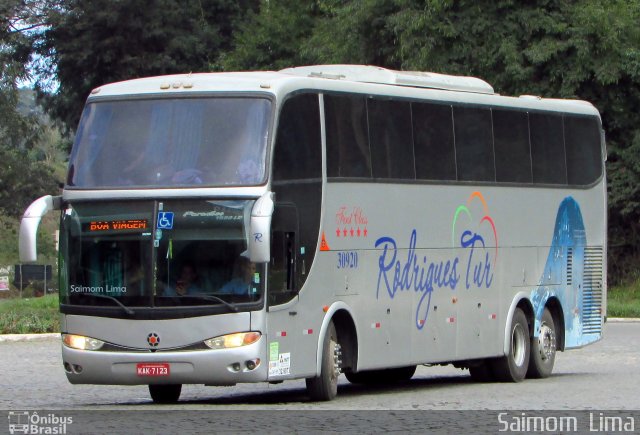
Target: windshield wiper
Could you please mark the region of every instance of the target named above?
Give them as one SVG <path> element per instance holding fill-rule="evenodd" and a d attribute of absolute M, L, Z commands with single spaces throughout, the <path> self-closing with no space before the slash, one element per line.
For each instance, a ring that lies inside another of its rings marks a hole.
<path fill-rule="evenodd" d="M 192 298 L 217 302 L 222 304 L 224 305 L 232 311 L 234 312 L 238 312 L 238 308 L 234 305 L 228 302 L 221 298 L 214 295 L 184 295 L 180 297 Z"/>
<path fill-rule="evenodd" d="M 116 298 L 111 296 L 99 294 L 91 293 L 81 293 L 85 296 L 88 296 L 97 298 L 101 298 L 110 300 L 114 302 L 118 305 L 124 310 L 126 314 L 132 316 L 136 313 L 132 309 L 126 306 Z"/>

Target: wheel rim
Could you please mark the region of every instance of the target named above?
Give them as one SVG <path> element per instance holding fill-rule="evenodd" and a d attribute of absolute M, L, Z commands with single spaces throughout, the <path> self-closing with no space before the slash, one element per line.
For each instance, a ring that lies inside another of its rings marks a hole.
<path fill-rule="evenodd" d="M 512 332 L 512 353 L 514 362 L 518 366 L 522 366 L 525 360 L 526 346 L 526 342 L 527 338 L 524 331 L 522 325 L 518 323 L 519 324 L 514 325 Z"/>
<path fill-rule="evenodd" d="M 538 338 L 538 348 L 540 355 L 542 361 L 547 361 L 553 358 L 556 350 L 556 339 L 554 330 L 545 323 L 543 323 L 540 329 L 540 332 Z"/>
<path fill-rule="evenodd" d="M 331 346 L 333 349 L 333 369 L 331 372 L 331 380 L 336 381 L 339 376 L 341 372 L 341 362 L 342 364 L 341 357 L 342 353 L 340 344 L 332 339 L 331 342 Z"/>

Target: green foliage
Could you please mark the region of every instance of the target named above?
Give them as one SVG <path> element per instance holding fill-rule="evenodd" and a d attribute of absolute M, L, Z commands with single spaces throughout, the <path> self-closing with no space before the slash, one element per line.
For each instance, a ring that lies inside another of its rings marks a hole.
<path fill-rule="evenodd" d="M 17 218 L 23 214 L 27 206 L 35 199 L 45 194 L 56 193 L 57 185 L 53 177 L 53 169 L 44 162 L 33 161 L 25 151 L 0 147 L 0 160 L 4 163 L 0 173 L 0 211 L 10 216 Z"/>
<path fill-rule="evenodd" d="M 42 78 L 39 83 L 40 94 L 50 115 L 63 123 L 67 130 L 73 130 L 77 124 L 84 102 L 92 89 L 106 83 L 139 77 L 164 74 L 207 71 L 213 68 L 220 52 L 229 49 L 231 35 L 240 16 L 253 5 L 254 1 L 208 0 L 165 0 L 97 1 L 63 0 L 61 7 L 49 9 L 47 20 L 50 27 L 38 37 L 36 47 L 38 53 L 50 61 L 40 71 L 42 77 L 55 77 L 60 87 L 54 95 L 46 94 L 47 88 L 46 81 Z"/>
<path fill-rule="evenodd" d="M 0 215 L 0 265 L 5 266 L 15 264 L 18 258 L 18 243 L 17 243 L 19 231 L 18 221 L 19 220 Z"/>
<path fill-rule="evenodd" d="M 607 296 L 607 316 L 610 317 L 640 318 L 640 278 L 630 284 L 609 289 Z"/>
<path fill-rule="evenodd" d="M 319 9 L 315 0 L 272 0 L 263 2 L 258 13 L 250 13 L 245 23 L 240 26 L 235 37 L 233 50 L 222 54 L 220 64 L 223 69 L 228 71 L 241 70 L 276 70 L 292 66 L 306 64 L 308 60 L 300 50 L 300 43 L 310 37 L 319 15 Z"/>
<path fill-rule="evenodd" d="M 239 29 L 234 38 L 233 51 L 223 54 L 220 65 L 226 70 L 276 70 L 288 67 L 308 64 L 337 63 L 353 63 L 372 64 L 393 67 L 396 48 L 394 30 L 388 26 L 387 16 L 398 11 L 395 0 L 367 0 L 356 2 L 341 0 L 270 0 L 262 2 L 258 13 L 253 13 Z"/>
<path fill-rule="evenodd" d="M 38 298 L 0 300 L 0 334 L 50 333 L 51 332 L 60 332 L 59 316 L 58 311 L 58 299 L 57 295 L 49 295 Z"/>
<path fill-rule="evenodd" d="M 31 42 L 26 30 L 32 27 L 37 17 L 30 16 L 34 2 L 23 0 L 4 0 L 0 5 L 0 147 L 24 147 L 29 145 L 29 138 L 37 136 L 38 129 L 33 117 L 26 117 L 18 112 L 17 105 L 19 100 L 18 87 L 18 80 L 26 79 L 28 75 L 26 65 L 30 59 L 31 49 Z"/>
<path fill-rule="evenodd" d="M 398 50 L 395 31 L 388 17 L 400 12 L 397 0 L 365 0 L 356 2 L 340 0 L 317 1 L 322 14 L 311 37 L 303 45 L 303 52 L 315 63 L 344 63 L 367 64 L 396 68 L 400 66 L 397 55 Z"/>

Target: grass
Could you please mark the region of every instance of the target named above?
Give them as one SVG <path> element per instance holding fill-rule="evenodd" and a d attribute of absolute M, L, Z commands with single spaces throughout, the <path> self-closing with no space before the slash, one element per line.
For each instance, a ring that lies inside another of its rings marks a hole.
<path fill-rule="evenodd" d="M 0 299 L 0 334 L 12 334 L 60 332 L 58 305 L 58 296 L 54 294 L 36 298 L 16 299 Z M 640 318 L 640 279 L 628 285 L 609 288 L 607 296 L 608 302 L 608 317 Z"/>
<path fill-rule="evenodd" d="M 637 280 L 631 284 L 610 288 L 607 294 L 607 298 L 608 302 L 607 307 L 607 317 L 626 317 L 640 318 L 640 280 Z"/>
<path fill-rule="evenodd" d="M 58 296 L 55 294 L 37 298 L 15 299 L 4 299 L 0 300 L 0 334 L 16 334 L 35 333 L 60 332 L 58 304 Z"/>

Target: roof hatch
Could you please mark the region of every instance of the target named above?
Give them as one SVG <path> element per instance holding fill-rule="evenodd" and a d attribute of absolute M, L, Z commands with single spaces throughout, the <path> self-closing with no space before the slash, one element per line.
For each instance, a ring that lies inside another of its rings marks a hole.
<path fill-rule="evenodd" d="M 374 66 L 362 65 L 315 65 L 282 69 L 281 73 L 307 77 L 312 77 L 370 83 L 426 88 L 461 91 L 488 94 L 495 94 L 492 86 L 483 80 L 473 77 L 444 75 L 436 73 L 412 71 L 397 71 Z"/>

